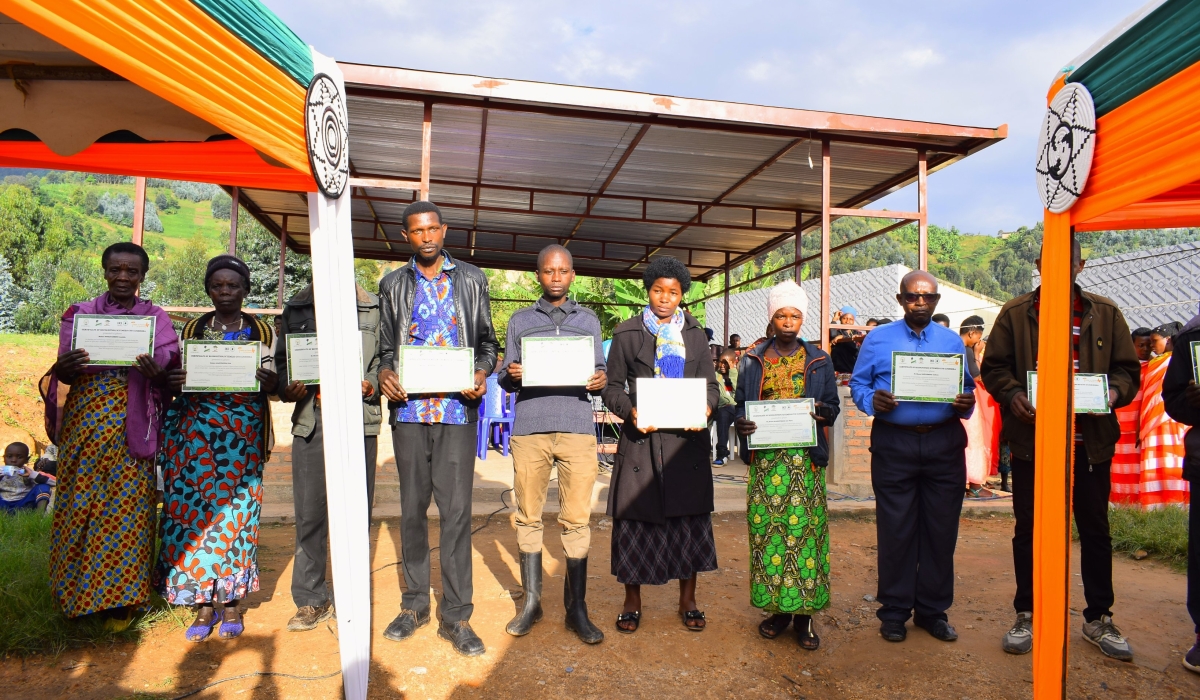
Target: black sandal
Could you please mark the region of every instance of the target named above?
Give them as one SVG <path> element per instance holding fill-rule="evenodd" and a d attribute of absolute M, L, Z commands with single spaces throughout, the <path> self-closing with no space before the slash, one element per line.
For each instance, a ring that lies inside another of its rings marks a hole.
<path fill-rule="evenodd" d="M 792 622 L 792 614 L 774 614 L 761 622 L 757 629 L 763 638 L 773 640 L 783 633 Z"/>
<path fill-rule="evenodd" d="M 699 610 L 680 611 L 681 618 L 686 629 L 693 632 L 701 632 L 705 629 L 706 625 L 705 614 Z M 705 622 L 705 625 L 692 625 L 688 623 L 691 621 L 698 621 Z"/>
<path fill-rule="evenodd" d="M 617 616 L 616 627 L 619 633 L 632 634 L 636 632 L 640 624 L 641 611 L 636 611 L 632 612 L 623 612 Z M 632 628 L 626 628 L 621 626 L 622 623 L 632 623 Z"/>
<path fill-rule="evenodd" d="M 820 639 L 815 630 L 815 626 L 810 615 L 795 615 L 795 628 L 799 645 L 804 649 L 808 651 L 814 651 L 818 649 L 820 645 Z"/>

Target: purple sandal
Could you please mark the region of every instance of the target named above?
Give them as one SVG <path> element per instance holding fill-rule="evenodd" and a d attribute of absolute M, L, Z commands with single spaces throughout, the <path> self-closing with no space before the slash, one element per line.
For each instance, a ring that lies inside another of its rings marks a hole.
<path fill-rule="evenodd" d="M 221 622 L 222 616 L 222 611 L 214 609 L 212 617 L 207 625 L 200 623 L 194 623 L 185 630 L 185 637 L 188 641 L 196 643 L 201 642 L 209 637 L 213 629 Z"/>
<path fill-rule="evenodd" d="M 244 632 L 244 625 L 239 615 L 238 622 L 232 622 L 222 621 L 219 628 L 218 633 L 219 638 L 226 640 L 239 637 Z"/>

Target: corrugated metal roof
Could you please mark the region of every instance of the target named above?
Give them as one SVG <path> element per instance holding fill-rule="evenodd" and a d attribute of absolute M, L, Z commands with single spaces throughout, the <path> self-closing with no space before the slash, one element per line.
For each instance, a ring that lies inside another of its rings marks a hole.
<path fill-rule="evenodd" d="M 616 91 L 341 63 L 346 78 L 352 176 L 413 181 L 420 179 L 422 121 L 425 103 L 432 105 L 430 199 L 442 206 L 452 231 L 447 243 L 454 254 L 482 266 L 533 269 L 537 251 L 552 241 L 570 241 L 579 273 L 636 278 L 638 263 L 655 254 L 671 254 L 685 261 L 697 277 L 706 278 L 724 265 L 727 253 L 734 262 L 766 250 L 793 235 L 798 224 L 811 227 L 821 206 L 821 139 L 831 140 L 831 202 L 833 207 L 860 207 L 917 179 L 917 149 L 927 149 L 931 173 L 1006 137 L 1006 128 L 986 129 Z M 381 232 L 399 240 L 401 212 L 417 193 L 400 189 L 354 188 L 354 237 L 364 239 L 357 253 L 368 257 L 408 258 L 407 246 L 383 244 Z M 302 199 L 291 194 L 243 190 L 243 200 L 276 233 L 285 213 L 298 249 L 306 244 L 307 211 Z"/>
<path fill-rule="evenodd" d="M 1125 317 L 1130 328 L 1153 327 L 1172 321 L 1187 322 L 1197 314 L 1200 297 L 1200 241 L 1088 260 L 1076 280 L 1084 290 L 1107 297 L 1115 302 Z M 1034 286 L 1040 285 L 1040 277 L 1035 271 L 1033 279 Z"/>

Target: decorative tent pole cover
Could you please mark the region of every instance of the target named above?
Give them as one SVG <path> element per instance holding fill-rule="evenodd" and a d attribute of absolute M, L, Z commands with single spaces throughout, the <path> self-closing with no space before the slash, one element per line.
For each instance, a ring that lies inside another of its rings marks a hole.
<path fill-rule="evenodd" d="M 347 115 L 344 97 L 333 79 L 324 73 L 317 73 L 309 85 L 306 97 L 306 116 L 305 123 L 309 162 L 317 185 L 322 194 L 332 199 L 340 197 L 348 182 L 349 172 Z"/>
<path fill-rule="evenodd" d="M 1069 210 L 1079 198 L 1084 190 L 1090 170 L 1096 141 L 1096 120 L 1095 109 L 1091 95 L 1083 85 L 1069 82 L 1059 90 L 1049 105 L 1040 133 L 1036 174 L 1038 189 L 1044 207 L 1052 213 L 1059 214 Z"/>

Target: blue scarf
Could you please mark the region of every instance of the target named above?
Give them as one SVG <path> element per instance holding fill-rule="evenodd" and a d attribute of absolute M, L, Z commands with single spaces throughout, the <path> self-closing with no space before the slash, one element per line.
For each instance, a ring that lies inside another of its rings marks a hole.
<path fill-rule="evenodd" d="M 685 348 L 682 336 L 684 317 L 682 309 L 677 308 L 669 322 L 660 324 L 659 320 L 647 305 L 642 314 L 644 327 L 656 338 L 656 344 L 654 368 L 656 378 L 682 378 L 685 365 Z"/>

